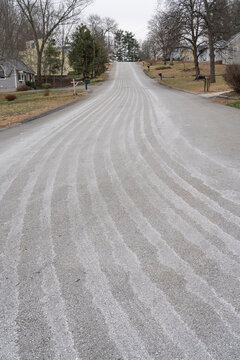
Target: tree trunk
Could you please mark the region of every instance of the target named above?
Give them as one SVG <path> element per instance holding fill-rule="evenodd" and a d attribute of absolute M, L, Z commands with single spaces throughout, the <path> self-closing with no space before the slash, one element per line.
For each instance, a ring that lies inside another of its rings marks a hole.
<path fill-rule="evenodd" d="M 195 69 L 196 79 L 200 74 L 199 62 L 198 60 L 197 49 L 195 48 L 193 48 L 194 61 Z"/>
<path fill-rule="evenodd" d="M 42 53 L 41 51 L 37 51 L 37 81 L 39 85 L 41 81 L 41 80 L 42 72 L 41 74 L 42 60 Z"/>
<path fill-rule="evenodd" d="M 61 73 L 61 77 L 63 77 L 64 68 L 65 58 L 65 52 L 63 47 L 62 46 L 61 53 L 61 70 L 60 68 Z"/>
<path fill-rule="evenodd" d="M 174 65 L 173 62 L 173 55 L 171 53 L 170 60 L 170 65 L 173 66 Z"/>
<path fill-rule="evenodd" d="M 204 2 L 206 13 L 205 22 L 207 26 L 208 36 L 209 45 L 210 57 L 210 81 L 211 83 L 215 83 L 216 82 L 215 71 L 215 61 L 214 42 L 214 32 L 212 28 L 212 19 L 209 4 L 207 0 L 204 0 Z"/>
<path fill-rule="evenodd" d="M 209 43 L 210 59 L 210 81 L 211 83 L 215 83 L 216 82 L 215 71 L 215 59 L 214 44 L 211 32 L 209 30 Z"/>

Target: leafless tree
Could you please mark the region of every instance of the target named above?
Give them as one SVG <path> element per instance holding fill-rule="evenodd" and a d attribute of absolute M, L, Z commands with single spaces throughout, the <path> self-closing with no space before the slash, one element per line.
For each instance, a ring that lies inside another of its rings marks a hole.
<path fill-rule="evenodd" d="M 205 26 L 207 33 L 209 50 L 210 58 L 210 82 L 212 83 L 216 82 L 215 69 L 215 46 L 216 42 L 224 38 L 230 36 L 230 32 L 229 25 L 231 16 L 230 11 L 230 4 L 228 0 L 201 0 L 202 5 L 199 13 L 203 20 L 204 20 Z"/>
<path fill-rule="evenodd" d="M 93 14 L 88 17 L 87 21 L 87 25 L 91 32 L 91 33 L 95 40 L 99 41 L 106 49 L 108 53 L 108 56 L 111 52 L 111 38 L 116 32 L 118 28 L 118 25 L 115 20 L 109 17 L 105 17 L 103 18 L 96 14 Z"/>
<path fill-rule="evenodd" d="M 158 52 L 159 52 L 159 46 L 154 36 L 149 35 L 147 39 L 142 43 L 140 53 L 142 59 L 145 60 L 149 60 L 153 59 L 156 60 Z"/>
<path fill-rule="evenodd" d="M 170 58 L 174 50 L 179 46 L 181 37 L 181 22 L 179 17 L 180 13 L 176 10 L 178 9 L 170 8 L 165 11 L 160 10 L 153 16 L 149 23 L 149 30 L 150 30 L 149 34 L 150 38 L 155 39 L 156 43 L 158 44 L 159 50 L 162 56 L 165 64 L 168 58 Z"/>
<path fill-rule="evenodd" d="M 68 23 L 65 23 L 60 26 L 58 31 L 54 33 L 54 40 L 56 41 L 56 45 L 60 51 L 60 70 L 61 76 L 63 76 L 64 70 L 64 68 L 66 64 L 66 58 L 70 49 L 70 39 L 71 35 L 74 31 L 77 25 L 77 22 L 72 22 Z"/>
<path fill-rule="evenodd" d="M 31 31 L 25 19 L 22 15 L 15 3 L 14 0 L 0 0 L 0 56 L 10 58 L 17 58 L 19 55 L 19 51 L 24 49 L 25 43 L 29 38 Z"/>
<path fill-rule="evenodd" d="M 79 16 L 81 12 L 92 0 L 68 0 L 64 1 L 54 2 L 54 0 L 16 0 L 17 3 L 30 25 L 31 27 L 35 44 L 37 53 L 37 72 L 38 80 L 40 80 L 41 76 L 42 59 L 44 48 L 48 40 L 53 34 L 59 26 L 65 23 L 73 21 Z"/>
<path fill-rule="evenodd" d="M 202 4 L 200 0 L 171 0 L 170 6 L 178 10 L 180 14 L 179 18 L 181 22 L 181 48 L 189 48 L 192 50 L 194 59 L 196 77 L 200 74 L 199 63 L 199 56 L 205 51 L 207 47 L 206 36 L 206 31 L 204 25 L 204 21 L 200 13 Z"/>
<path fill-rule="evenodd" d="M 236 34 L 236 33 L 240 32 L 240 0 L 232 0 L 231 7 L 231 21 L 230 25 L 232 30 L 232 35 Z"/>

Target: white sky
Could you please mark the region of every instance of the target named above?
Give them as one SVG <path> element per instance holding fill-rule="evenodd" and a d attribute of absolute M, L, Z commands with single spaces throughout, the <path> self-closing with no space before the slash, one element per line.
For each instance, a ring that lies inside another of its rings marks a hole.
<path fill-rule="evenodd" d="M 84 13 L 84 18 L 91 14 L 97 14 L 102 17 L 110 17 L 116 20 L 118 24 L 121 29 L 133 32 L 138 40 L 144 40 L 145 37 L 148 31 L 147 26 L 150 19 L 156 8 L 157 0 L 150 0 L 146 1 L 140 0 L 95 0 L 92 5 L 88 6 Z"/>

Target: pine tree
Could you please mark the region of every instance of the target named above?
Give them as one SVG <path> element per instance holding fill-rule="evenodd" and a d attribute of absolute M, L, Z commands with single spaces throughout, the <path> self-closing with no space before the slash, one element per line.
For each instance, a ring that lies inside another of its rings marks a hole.
<path fill-rule="evenodd" d="M 139 57 L 138 52 L 139 54 L 139 45 L 133 34 L 130 32 L 125 31 L 125 32 L 122 30 L 118 30 L 115 35 L 115 41 L 114 46 L 115 50 L 114 54 L 115 59 L 120 62 L 126 61 L 127 62 L 133 62 L 138 61 Z"/>
<path fill-rule="evenodd" d="M 69 55 L 70 63 L 73 67 L 74 70 L 77 75 L 83 75 L 84 77 L 89 76 L 91 73 L 93 77 L 105 71 L 105 65 L 108 60 L 106 51 L 100 42 L 94 39 L 86 25 L 80 25 L 76 30 L 72 37 L 71 48 Z"/>
<path fill-rule="evenodd" d="M 44 60 L 43 62 L 45 75 L 55 75 L 60 69 L 61 64 L 60 61 L 60 53 L 59 49 L 55 46 L 55 42 L 52 38 L 47 44 L 47 45 L 44 51 Z"/>

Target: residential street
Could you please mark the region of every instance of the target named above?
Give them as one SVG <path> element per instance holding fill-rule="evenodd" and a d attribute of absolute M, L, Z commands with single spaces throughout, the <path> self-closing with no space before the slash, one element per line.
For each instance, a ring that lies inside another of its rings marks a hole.
<path fill-rule="evenodd" d="M 208 99 L 164 87 L 147 77 L 138 65 L 131 63 L 114 63 L 109 79 L 81 102 L 44 118 L 8 129 L 0 132 L 0 275 L 0 360 L 240 360 L 240 110 L 212 103 Z"/>

